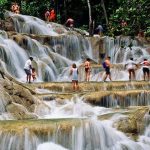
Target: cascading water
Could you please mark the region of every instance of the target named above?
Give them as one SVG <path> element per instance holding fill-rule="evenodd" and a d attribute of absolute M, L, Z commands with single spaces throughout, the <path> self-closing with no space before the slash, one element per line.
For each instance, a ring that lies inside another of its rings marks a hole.
<path fill-rule="evenodd" d="M 144 60 L 144 58 L 150 59 L 149 58 L 149 53 L 145 50 L 147 49 L 140 46 L 139 47 L 137 40 L 133 39 L 130 38 L 132 37 L 123 37 L 119 36 L 121 37 L 116 37 L 116 39 L 108 37 L 105 38 L 106 44 L 106 54 L 111 57 L 111 62 L 114 64 L 120 64 L 124 67 L 118 69 L 116 68 L 112 69 L 112 76 L 113 80 L 129 80 L 128 77 L 128 73 L 125 69 L 125 64 L 130 58 L 134 58 L 134 61 L 138 64 Z M 143 73 L 141 68 L 137 68 L 136 73 L 136 80 L 142 80 L 143 78 Z"/>
<path fill-rule="evenodd" d="M 136 150 L 134 149 L 143 150 L 148 150 L 150 147 L 150 143 L 145 138 L 147 137 L 140 138 L 138 142 L 133 141 L 124 134 L 118 131 L 114 128 L 112 126 L 113 121 L 117 119 L 120 116 L 113 117 L 108 121 L 97 121 L 95 114 L 103 114 L 106 109 L 102 108 L 94 108 L 90 110 L 86 109 L 91 107 L 81 101 L 74 105 L 81 105 L 79 106 L 74 106 L 78 111 L 80 106 L 81 114 L 76 111 L 75 116 L 83 115 L 87 118 L 81 119 L 77 119 L 78 125 L 75 123 L 68 127 L 69 123 L 64 126 L 67 128 L 63 128 L 63 125 L 61 127 L 61 123 L 56 123 L 52 128 L 52 129 L 48 127 L 47 123 L 43 124 L 45 131 L 44 131 L 37 127 L 31 126 L 25 126 L 22 131 L 19 127 L 17 134 L 15 131 L 5 130 L 0 131 L 0 144 L 2 149 L 5 150 L 7 144 L 7 150 L 18 150 L 22 149 L 27 150 L 43 150 L 56 149 L 61 150 L 65 149 L 72 150 L 122 150 L 126 149 L 129 150 Z M 148 130 L 146 130 L 145 136 L 148 136 Z M 59 114 L 62 114 L 62 109 L 61 112 L 59 110 Z M 91 117 L 89 117 L 89 112 L 90 114 Z M 83 107 L 83 105 L 86 106 L 87 107 Z M 68 117 L 68 112 L 66 112 Z"/>
<path fill-rule="evenodd" d="M 113 127 L 113 123 L 119 118 L 124 117 L 123 113 L 127 110 L 122 110 L 117 112 L 116 116 L 113 107 L 123 106 L 123 107 L 139 105 L 149 105 L 149 92 L 145 94 L 145 92 L 138 93 L 136 96 L 128 96 L 124 97 L 124 101 L 121 102 L 119 98 L 111 95 L 105 96 L 99 104 L 105 107 L 93 106 L 85 102 L 83 97 L 74 96 L 71 100 L 67 99 L 62 102 L 59 98 L 54 100 L 49 101 L 43 100 L 41 106 L 39 101 L 35 108 L 34 112 L 38 117 L 39 121 L 35 120 L 29 124 L 26 122 L 14 122 L 14 118 L 10 114 L 6 113 L 6 106 L 11 100 L 5 96 L 9 93 L 1 91 L 0 94 L 0 120 L 13 120 L 9 122 L 2 122 L 3 126 L 0 125 L 0 149 L 5 150 L 75 150 L 150 150 L 149 131 L 149 126 L 148 124 L 144 135 L 140 136 L 138 141 L 134 141 Z M 73 32 L 68 32 L 63 26 L 59 26 L 61 29 L 61 34 L 60 32 L 54 23 L 48 24 L 38 18 L 10 13 L 6 15 L 12 17 L 15 27 L 16 32 L 21 34 L 9 36 L 6 32 L 1 31 L 0 38 L 0 61 L 5 71 L 21 81 L 25 81 L 25 73 L 23 69 L 25 61 L 27 60 L 29 56 L 34 56 L 34 67 L 36 68 L 38 75 L 37 81 L 70 81 L 72 80 L 68 77 L 71 64 L 75 62 L 78 66 L 82 63 L 82 59 L 88 56 L 92 59 L 93 55 L 90 42 L 81 35 L 77 35 Z M 118 64 L 124 64 L 126 60 L 133 56 L 136 60 L 138 64 L 142 59 L 149 55 L 144 48 L 139 47 L 136 41 L 127 38 L 123 39 L 116 39 L 105 37 L 105 45 L 106 53 L 112 57 L 111 62 Z M 116 68 L 112 70 L 113 80 L 127 80 L 128 76 L 123 68 Z M 92 79 L 90 80 L 96 81 L 98 72 L 97 68 L 92 70 Z M 105 114 L 113 116 L 106 121 L 101 121 L 97 119 L 99 116 L 100 120 Z M 50 91 L 42 89 L 44 90 L 38 91 L 41 95 Z M 142 79 L 140 70 L 136 79 Z M 41 36 L 39 41 L 36 39 L 36 35 Z M 49 119 L 53 119 L 51 123 L 46 123 Z M 104 83 L 103 90 L 107 89 Z M 93 86 L 89 90 L 95 90 Z M 38 121 L 44 122 L 39 125 Z M 19 92 L 14 91 L 19 95 Z M 101 76 L 99 80 L 101 82 Z M 128 90 L 131 87 L 127 87 Z M 104 108 L 106 107 L 112 107 L 110 108 Z"/>
<path fill-rule="evenodd" d="M 6 64 L 8 64 L 6 70 L 15 77 L 22 81 L 26 80 L 25 79 L 25 73 L 23 69 L 25 62 L 29 56 L 33 56 L 35 61 L 36 67 L 37 73 L 38 71 L 39 76 L 37 81 L 53 81 L 62 80 L 66 81 L 66 76 L 63 77 L 63 72 L 70 67 L 73 62 L 81 62 L 83 54 L 89 55 L 92 59 L 92 52 L 91 47 L 89 41 L 82 36 L 81 35 L 77 35 L 73 33 L 67 36 L 67 30 L 62 26 L 58 27 L 62 30 L 64 30 L 64 34 L 58 34 L 54 30 L 56 26 L 48 25 L 43 21 L 37 18 L 29 16 L 19 15 L 8 13 L 9 16 L 12 17 L 15 26 L 15 30 L 20 33 L 34 34 L 38 35 L 42 37 L 43 35 L 48 36 L 49 41 L 47 41 L 47 44 L 40 42 L 35 39 L 31 38 L 26 35 L 22 35 L 18 36 L 14 35 L 13 34 L 12 39 L 8 39 L 8 37 L 0 34 L 1 41 L 1 45 L 0 49 L 1 55 L 1 60 Z M 12 41 L 15 40 L 16 42 Z"/>
<path fill-rule="evenodd" d="M 87 39 L 80 35 L 75 34 L 74 32 L 70 33 L 62 26 L 57 27 L 57 25 L 53 23 L 49 24 L 49 26 L 43 21 L 39 19 L 34 17 L 15 14 L 9 13 L 6 14 L 11 17 L 12 17 L 16 31 L 20 33 L 35 34 L 42 38 L 43 35 L 48 36 L 46 41 L 40 40 L 36 40 L 36 38 L 29 37 L 25 35 L 22 35 L 23 41 L 20 46 L 15 36 L 14 40 L 16 40 L 16 44 L 10 39 L 7 38 L 7 34 L 2 34 L 1 39 L 1 45 L 0 49 L 2 54 L 1 58 L 4 62 L 9 64 L 7 68 L 9 73 L 23 81 L 25 77 L 25 74 L 23 69 L 25 60 L 30 56 L 33 56 L 36 62 L 37 66 L 36 66 L 38 74 L 39 74 L 38 81 L 66 81 L 67 75 L 68 77 L 68 72 L 69 68 L 74 61 L 80 66 L 84 58 L 89 56 L 92 60 L 94 58 L 93 55 L 90 43 Z M 104 46 L 106 51 L 106 55 L 111 56 L 111 62 L 114 64 L 122 64 L 123 67 L 125 63 L 129 58 L 134 56 L 134 60 L 138 63 L 142 61 L 144 58 L 149 56 L 148 52 L 143 48 L 138 45 L 137 41 L 130 38 L 124 37 L 117 37 L 116 39 L 107 37 L 104 38 L 105 43 Z M 128 74 L 124 67 L 120 68 L 112 68 L 112 80 L 128 80 Z M 104 75 L 102 72 L 99 77 L 97 70 L 95 73 L 94 68 L 93 69 L 91 77 L 91 82 L 96 80 L 101 81 Z M 136 75 L 137 73 L 136 79 L 141 81 L 142 77 L 142 69 L 138 69 Z M 64 31 L 58 34 L 56 28 Z M 85 80 L 81 76 L 81 81 Z M 15 64 L 13 63 L 15 58 Z M 94 60 L 97 62 L 99 60 Z M 103 72 L 103 70 L 100 71 Z"/>

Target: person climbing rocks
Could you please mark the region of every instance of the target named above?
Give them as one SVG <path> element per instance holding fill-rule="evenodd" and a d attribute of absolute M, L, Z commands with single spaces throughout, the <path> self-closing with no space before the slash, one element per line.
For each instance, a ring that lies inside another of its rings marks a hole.
<path fill-rule="evenodd" d="M 31 74 L 32 76 L 31 72 L 32 66 L 33 57 L 29 57 L 29 58 L 25 63 L 24 70 L 27 76 L 26 77 L 26 81 L 30 83 L 31 83 Z"/>
<path fill-rule="evenodd" d="M 44 15 L 45 15 L 45 21 L 49 22 L 50 11 L 47 9 L 47 10 Z"/>
<path fill-rule="evenodd" d="M 150 77 L 149 72 L 150 62 L 146 59 L 144 59 L 144 61 L 140 63 L 142 66 L 143 73 L 144 79 L 145 82 L 146 80 L 146 76 L 149 81 L 149 75 Z"/>
<path fill-rule="evenodd" d="M 104 62 L 105 64 L 105 76 L 103 80 L 105 82 L 107 78 L 108 76 L 111 82 L 112 81 L 111 76 L 110 68 L 111 66 L 110 59 L 112 58 L 109 56 L 107 56 Z"/>
<path fill-rule="evenodd" d="M 72 87 L 73 91 L 78 90 L 79 90 L 78 79 L 78 73 L 79 75 L 78 69 L 75 63 L 71 65 L 73 66 L 72 67 L 70 71 L 70 75 L 72 75 Z"/>
<path fill-rule="evenodd" d="M 85 62 L 84 61 L 85 74 L 85 81 L 87 81 L 87 83 L 90 79 L 91 66 L 90 62 L 90 58 L 87 58 Z"/>
<path fill-rule="evenodd" d="M 54 9 L 51 9 L 50 12 L 49 17 L 49 21 L 54 22 L 56 21 L 56 14 Z"/>
<path fill-rule="evenodd" d="M 74 26 L 74 20 L 70 17 L 69 17 L 66 22 L 65 25 L 68 27 L 73 28 Z"/>
<path fill-rule="evenodd" d="M 135 81 L 135 67 L 139 67 L 138 66 L 133 59 L 134 58 L 129 58 L 131 59 L 127 61 L 125 65 L 125 68 L 127 68 L 129 76 L 129 79 L 131 82 L 132 76 Z"/>
<path fill-rule="evenodd" d="M 12 3 L 11 10 L 13 13 L 18 14 L 20 13 L 20 6 L 15 2 L 16 3 Z"/>

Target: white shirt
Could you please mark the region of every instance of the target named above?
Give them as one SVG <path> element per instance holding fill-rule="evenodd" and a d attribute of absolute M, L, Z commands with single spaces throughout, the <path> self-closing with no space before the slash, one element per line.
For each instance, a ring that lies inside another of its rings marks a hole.
<path fill-rule="evenodd" d="M 128 60 L 130 61 L 126 61 L 128 62 L 124 65 L 127 65 L 127 69 L 135 69 L 135 67 L 136 63 L 132 60 Z"/>
<path fill-rule="evenodd" d="M 30 70 L 31 68 L 29 67 L 33 64 L 32 63 L 30 59 L 28 59 L 25 64 L 24 69 Z"/>

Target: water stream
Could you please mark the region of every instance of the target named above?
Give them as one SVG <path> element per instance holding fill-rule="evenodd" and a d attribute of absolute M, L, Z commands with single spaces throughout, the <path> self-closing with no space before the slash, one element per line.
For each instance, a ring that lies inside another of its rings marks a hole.
<path fill-rule="evenodd" d="M 5 107 L 9 102 L 4 94 L 4 91 L 0 91 L 0 120 L 6 121 L 10 119 L 10 129 L 8 124 L 5 129 L 0 125 L 0 150 L 150 150 L 150 126 L 148 123 L 144 132 L 135 141 L 125 134 L 117 130 L 113 125 L 114 122 L 120 118 L 125 117 L 124 113 L 129 109 L 119 109 L 116 112 L 116 108 L 121 107 L 138 106 L 149 105 L 149 92 L 142 92 L 134 96 L 126 96 L 122 102 L 119 102 L 120 98 L 110 95 L 105 97 L 97 106 L 93 106 L 84 101 L 84 96 L 79 96 L 75 94 L 72 98 L 61 101 L 59 99 L 47 101 L 43 99 L 44 105 L 37 105 L 34 113 L 38 116 L 38 120 L 43 121 L 42 128 L 36 121 L 29 125 L 23 122 L 16 122 L 16 126 L 15 128 L 14 118 L 6 111 Z M 68 31 L 63 26 L 59 26 L 64 33 L 60 33 L 56 32 L 55 24 L 52 23 L 48 24 L 41 20 L 35 17 L 8 13 L 7 15 L 12 17 L 16 32 L 20 33 L 20 35 L 15 35 L 10 38 L 5 31 L 0 31 L 0 64 L 5 71 L 21 82 L 26 82 L 25 73 L 23 69 L 25 62 L 29 56 L 33 56 L 34 62 L 38 75 L 37 82 L 57 81 L 55 82 L 67 81 L 71 82 L 69 75 L 69 71 L 71 64 L 75 62 L 79 66 L 85 57 L 89 57 L 96 62 L 99 60 L 94 59 L 90 41 L 83 36 Z M 105 37 L 105 47 L 107 55 L 111 56 L 111 63 L 116 64 L 123 65 L 119 68 L 112 68 L 112 79 L 115 81 L 123 81 L 128 80 L 127 72 L 123 66 L 124 63 L 132 56 L 138 64 L 140 62 L 145 58 L 149 58 L 149 54 L 144 47 L 139 46 L 136 40 L 130 39 L 129 37 L 123 38 L 117 37 L 116 39 L 108 37 Z M 91 77 L 91 81 L 96 81 L 101 68 L 93 68 Z M 36 38 L 32 38 L 33 35 L 46 36 L 52 40 L 48 40 L 46 44 Z M 56 93 L 45 89 L 36 89 L 38 93 L 43 94 L 47 93 L 49 94 Z M 137 75 L 135 80 L 142 80 L 142 70 L 141 68 L 136 71 Z M 26 42 L 19 45 L 17 40 L 24 38 Z M 111 115 L 107 120 L 101 119 L 104 114 Z M 103 76 L 103 69 L 101 72 L 98 81 L 101 81 Z M 46 120 L 52 120 L 54 126 L 46 122 Z M 127 84 L 126 88 L 130 91 L 130 87 Z M 105 91 L 105 83 L 102 90 Z M 83 81 L 82 76 L 79 81 Z M 19 129 L 19 125 L 24 127 L 20 128 Z M 132 47 L 128 46 L 132 43 Z M 76 120 L 72 124 L 72 120 Z M 63 121 L 67 121 L 62 125 Z"/>

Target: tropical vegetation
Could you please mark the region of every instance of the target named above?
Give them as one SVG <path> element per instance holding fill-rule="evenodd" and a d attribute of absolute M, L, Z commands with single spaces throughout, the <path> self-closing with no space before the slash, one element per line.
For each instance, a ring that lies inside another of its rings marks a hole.
<path fill-rule="evenodd" d="M 79 28 L 88 30 L 91 23 L 93 23 L 94 28 L 96 28 L 96 26 L 100 24 L 103 26 L 105 34 L 112 36 L 117 35 L 123 34 L 126 35 L 137 35 L 139 31 L 140 31 L 144 32 L 146 36 L 150 36 L 150 12 L 149 14 L 150 6 L 150 1 L 148 0 L 16 0 L 16 2 L 20 5 L 21 9 L 21 14 L 23 14 L 35 16 L 40 18 L 44 20 L 44 14 L 46 10 L 51 8 L 53 7 L 57 13 L 57 22 L 63 24 L 64 24 L 66 20 L 69 16 L 73 18 L 75 21 L 75 26 Z M 0 17 L 3 18 L 3 13 L 5 9 L 10 11 L 12 0 L 0 0 L 0 9 L 2 10 L 0 13 Z M 122 28 L 121 23 L 122 20 L 125 20 L 127 22 L 127 26 L 126 26 Z"/>

